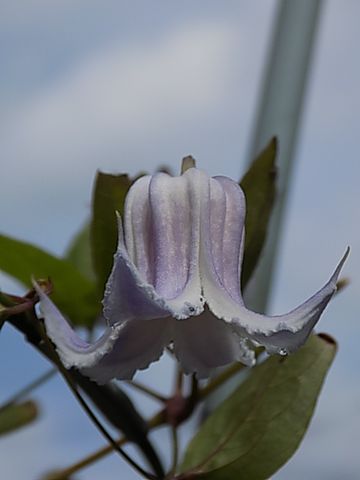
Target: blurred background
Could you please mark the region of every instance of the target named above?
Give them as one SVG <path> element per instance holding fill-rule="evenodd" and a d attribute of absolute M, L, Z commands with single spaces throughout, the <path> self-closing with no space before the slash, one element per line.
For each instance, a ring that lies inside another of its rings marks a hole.
<path fill-rule="evenodd" d="M 181 158 L 191 153 L 210 175 L 221 174 L 237 179 L 244 173 L 277 4 L 275 0 L 256 2 L 233 0 L 222 2 L 206 0 L 176 2 L 129 0 L 87 1 L 0 0 L 0 102 L 0 148 L 1 156 L 0 197 L 0 232 L 37 244 L 55 254 L 62 256 L 70 240 L 89 216 L 92 184 L 96 170 L 135 174 L 142 169 L 151 172 L 161 165 L 168 165 L 175 174 L 179 171 Z M 296 152 L 296 161 L 270 309 L 274 313 L 282 313 L 296 306 L 325 282 L 348 244 L 353 248 L 343 272 L 352 282 L 328 307 L 317 329 L 332 334 L 339 342 L 339 351 L 322 392 L 312 424 L 297 454 L 274 476 L 274 480 L 331 479 L 355 480 L 360 474 L 360 394 L 358 344 L 360 325 L 358 302 L 360 265 L 359 198 L 360 165 L 359 161 L 360 59 L 358 55 L 360 4 L 357 0 L 323 1 Z M 61 380 L 57 377 L 36 391 L 33 396 L 40 401 L 42 416 L 36 424 L 0 439 L 1 478 L 16 480 L 38 480 L 45 471 L 69 465 L 104 444 Z M 0 335 L 0 402 L 49 367 L 43 359 L 12 328 L 5 326 Z M 130 480 L 138 477 L 114 454 L 77 475 L 79 480 L 120 478 Z M 165 392 L 169 390 L 173 364 L 166 357 L 138 377 Z M 0 290 L 21 293 L 22 287 L 1 273 Z M 135 394 L 137 405 L 148 414 L 155 410 L 152 402 Z M 159 451 L 167 452 L 168 438 L 165 431 L 153 435 L 159 442 Z M 191 436 L 192 425 L 182 426 L 183 441 Z"/>

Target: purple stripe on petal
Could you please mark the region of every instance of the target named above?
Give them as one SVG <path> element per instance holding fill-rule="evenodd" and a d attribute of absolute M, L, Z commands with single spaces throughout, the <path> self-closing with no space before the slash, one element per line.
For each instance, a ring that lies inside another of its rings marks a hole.
<path fill-rule="evenodd" d="M 224 192 L 226 200 L 226 205 L 225 226 L 223 236 L 223 253 L 222 257 L 223 271 L 223 284 L 232 297 L 238 301 L 242 301 L 240 294 L 240 286 L 242 254 L 241 246 L 244 233 L 245 212 L 246 212 L 244 193 L 238 184 L 232 180 L 226 177 L 214 177 L 214 180 L 220 184 Z M 211 218 L 214 216 L 211 213 Z"/>
<path fill-rule="evenodd" d="M 201 313 L 203 307 L 203 303 L 200 299 L 200 283 L 197 291 L 195 281 L 193 289 L 186 290 L 179 296 L 174 299 L 168 300 L 158 294 L 153 285 L 146 282 L 130 258 L 124 244 L 121 217 L 118 218 L 119 236 L 119 242 L 117 251 L 114 258 L 114 265 L 106 286 L 103 302 L 103 313 L 108 323 L 112 325 L 125 322 L 129 320 L 148 320 L 170 316 L 179 319 L 183 319 Z"/>
<path fill-rule="evenodd" d="M 125 322 L 132 319 L 141 320 L 147 320 L 169 316 L 171 310 L 165 299 L 159 296 L 152 285 L 146 282 L 130 258 L 124 244 L 121 218 L 118 216 L 119 238 L 118 248 L 114 258 L 114 265 L 106 286 L 103 302 L 104 307 L 103 312 L 108 323 L 112 325 Z"/>
<path fill-rule="evenodd" d="M 198 221 L 194 216 L 199 216 L 199 208 L 192 204 L 192 196 L 191 185 L 188 181 L 188 176 L 172 177 L 162 172 L 153 176 L 150 185 L 150 201 L 153 225 L 154 259 L 154 268 L 155 272 L 154 287 L 158 293 L 168 299 L 175 298 L 183 292 L 191 274 L 191 262 L 193 255 L 197 255 L 199 240 L 192 242 L 193 231 Z"/>
<path fill-rule="evenodd" d="M 240 288 L 240 271 L 242 256 L 242 243 L 244 232 L 245 210 L 245 201 L 243 192 L 237 183 L 225 177 L 213 177 L 210 181 L 209 199 L 203 199 L 202 209 L 203 213 L 202 232 L 202 254 L 206 258 L 207 268 L 219 289 L 224 290 L 237 302 L 242 303 Z"/>
<path fill-rule="evenodd" d="M 144 176 L 139 179 L 133 184 L 128 193 L 126 198 L 124 214 L 124 228 L 126 248 L 130 258 L 136 267 L 144 281 L 153 285 L 155 276 L 153 254 L 153 237 L 152 222 L 149 198 L 149 187 L 152 176 Z"/>

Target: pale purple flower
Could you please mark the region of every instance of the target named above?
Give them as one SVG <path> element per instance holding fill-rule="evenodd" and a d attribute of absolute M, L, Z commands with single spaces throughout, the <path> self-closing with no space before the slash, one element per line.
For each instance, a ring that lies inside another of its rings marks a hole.
<path fill-rule="evenodd" d="M 142 177 L 133 184 L 126 198 L 124 222 L 118 218 L 119 240 L 112 271 L 107 283 L 103 303 L 103 312 L 107 327 L 101 338 L 93 344 L 89 344 L 77 335 L 53 303 L 35 283 L 35 287 L 39 295 L 47 333 L 55 345 L 66 368 L 75 367 L 101 384 L 113 378 L 128 379 L 138 370 L 159 359 L 165 347 L 172 343 L 174 352 L 185 372 L 196 372 L 200 378 L 208 376 L 215 368 L 237 361 L 252 366 L 255 360 L 252 346 L 263 345 L 269 353 L 290 354 L 305 342 L 336 289 L 336 282 L 348 251 L 325 286 L 300 306 L 288 313 L 280 316 L 268 316 L 249 311 L 244 304 L 241 292 L 240 278 L 244 241 L 245 200 L 243 192 L 237 183 L 225 177 L 210 178 L 201 170 L 190 168 L 178 178 L 163 173 Z"/>

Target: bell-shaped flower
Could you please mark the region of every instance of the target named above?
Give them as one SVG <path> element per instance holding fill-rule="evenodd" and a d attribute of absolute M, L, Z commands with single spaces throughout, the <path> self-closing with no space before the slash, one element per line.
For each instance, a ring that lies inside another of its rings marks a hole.
<path fill-rule="evenodd" d="M 253 345 L 263 345 L 269 353 L 291 353 L 304 343 L 336 289 L 336 281 L 348 252 L 344 256 L 328 282 L 317 293 L 291 312 L 280 316 L 267 316 L 248 310 L 243 301 L 240 282 L 244 240 L 245 201 L 243 192 L 237 183 L 225 177 L 209 177 L 201 170 L 191 168 L 177 178 L 163 173 L 142 177 L 133 184 L 127 195 L 123 222 L 118 218 L 119 238 L 112 271 L 107 283 L 103 303 L 103 313 L 107 326 L 101 338 L 93 344 L 89 344 L 77 335 L 53 303 L 35 283 L 48 336 L 56 346 L 59 355 L 66 368 L 75 367 L 99 383 L 103 383 L 113 378 L 128 379 L 138 370 L 159 359 L 166 347 L 170 344 L 185 373 L 196 372 L 199 377 L 207 377 L 214 368 L 238 361 L 251 366 L 254 362 Z"/>

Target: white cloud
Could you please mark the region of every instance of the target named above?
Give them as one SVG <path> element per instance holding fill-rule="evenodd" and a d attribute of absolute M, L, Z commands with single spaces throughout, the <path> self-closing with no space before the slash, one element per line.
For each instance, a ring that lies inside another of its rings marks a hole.
<path fill-rule="evenodd" d="M 229 79 L 229 56 L 233 53 L 234 33 L 222 25 L 210 24 L 194 25 L 176 31 L 168 38 L 159 40 L 149 45 L 125 51 L 118 45 L 89 59 L 80 65 L 69 75 L 16 111 L 9 120 L 2 141 L 5 158 L 8 163 L 15 162 L 17 170 L 20 165 L 31 174 L 31 166 L 35 166 L 48 177 L 63 175 L 69 176 L 69 166 L 73 174 L 81 171 L 85 164 L 93 163 L 91 170 L 96 168 L 109 151 L 140 141 L 146 143 L 155 138 L 168 138 L 182 121 L 194 122 L 203 118 L 218 107 L 226 92 Z"/>

